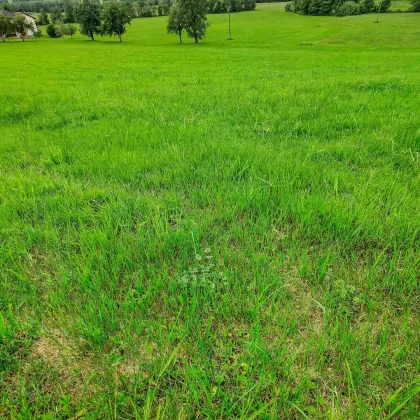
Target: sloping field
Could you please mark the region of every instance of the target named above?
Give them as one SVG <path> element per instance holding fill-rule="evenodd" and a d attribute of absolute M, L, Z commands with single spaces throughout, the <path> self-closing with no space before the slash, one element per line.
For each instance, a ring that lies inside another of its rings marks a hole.
<path fill-rule="evenodd" d="M 283 4 L 258 5 L 257 11 L 232 15 L 233 41 L 227 41 L 227 15 L 210 15 L 211 26 L 203 43 L 178 45 L 176 36 L 166 35 L 165 18 L 136 19 L 121 44 L 110 37 L 91 42 L 78 34 L 74 39 L 13 40 L 0 45 L 1 72 L 0 100 L 0 418 L 107 418 L 382 419 L 418 419 L 419 402 L 419 315 L 420 175 L 420 14 L 386 14 L 377 25 L 374 14 L 347 18 L 297 16 L 283 11 Z"/>

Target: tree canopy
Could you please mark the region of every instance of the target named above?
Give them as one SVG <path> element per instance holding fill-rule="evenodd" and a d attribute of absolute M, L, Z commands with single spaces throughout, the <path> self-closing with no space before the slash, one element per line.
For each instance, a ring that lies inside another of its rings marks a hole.
<path fill-rule="evenodd" d="M 410 0 L 412 6 L 411 11 L 416 12 L 420 12 L 420 0 Z"/>
<path fill-rule="evenodd" d="M 169 16 L 167 22 L 167 32 L 177 34 L 179 37 L 179 42 L 182 43 L 182 33 L 184 28 L 185 22 L 184 17 L 182 13 L 182 10 L 178 2 L 179 1 L 175 1 L 171 7 L 169 12 Z"/>
<path fill-rule="evenodd" d="M 48 15 L 44 9 L 42 8 L 40 11 L 40 15 L 38 19 L 38 24 L 41 25 L 48 25 L 50 23 Z"/>
<path fill-rule="evenodd" d="M 20 14 L 13 16 L 12 22 L 12 26 L 11 29 L 20 35 L 22 39 L 22 41 L 25 41 L 26 32 L 29 30 L 34 30 L 33 24 L 26 20 L 24 15 Z"/>
<path fill-rule="evenodd" d="M 180 13 L 182 14 L 184 21 L 184 27 L 189 37 L 194 38 L 194 42 L 198 44 L 198 40 L 204 38 L 206 31 L 209 25 L 206 15 L 207 13 L 207 7 L 206 0 L 179 0 Z"/>
<path fill-rule="evenodd" d="M 77 20 L 80 25 L 80 30 L 81 34 L 88 36 L 94 41 L 94 34 L 100 34 L 102 29 L 101 24 L 101 5 L 98 0 L 81 0 L 75 7 L 75 15 Z"/>
<path fill-rule="evenodd" d="M 66 0 L 64 3 L 64 11 L 65 15 L 64 19 L 64 23 L 76 23 L 75 10 L 74 2 L 73 2 L 70 0 Z"/>
<path fill-rule="evenodd" d="M 110 36 L 118 36 L 121 43 L 122 41 L 122 36 L 126 31 L 126 25 L 131 23 L 133 16 L 131 9 L 126 5 L 114 0 L 114 1 L 106 3 L 105 4 L 102 16 L 103 18 L 102 29 L 103 27 L 103 33 Z"/>
<path fill-rule="evenodd" d="M 55 24 L 63 20 L 63 17 L 61 9 L 58 7 L 57 7 L 53 9 L 50 14 L 51 20 L 52 23 Z"/>
<path fill-rule="evenodd" d="M 290 11 L 305 15 L 331 15 L 344 16 L 378 12 L 380 6 L 380 12 L 384 13 L 388 11 L 391 5 L 391 0 L 383 0 L 376 5 L 374 0 L 353 0 L 349 1 L 343 0 L 295 0 L 287 5 L 286 6 L 286 11 Z M 420 1 L 420 0 L 411 0 L 414 1 Z"/>
<path fill-rule="evenodd" d="M 0 14 L 0 35 L 2 39 L 3 43 L 4 42 L 7 35 L 13 30 L 12 26 L 12 22 L 11 18 L 3 14 Z"/>

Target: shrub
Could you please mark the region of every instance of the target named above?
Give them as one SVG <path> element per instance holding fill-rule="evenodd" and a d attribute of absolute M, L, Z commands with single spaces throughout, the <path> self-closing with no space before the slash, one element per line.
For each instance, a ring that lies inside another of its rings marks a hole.
<path fill-rule="evenodd" d="M 38 38 L 42 37 L 42 31 L 40 30 L 35 31 L 33 32 L 33 36 L 36 38 Z"/>
<path fill-rule="evenodd" d="M 56 29 L 55 25 L 51 24 L 49 24 L 46 29 L 47 35 L 51 38 L 57 38 L 58 35 Z"/>
<path fill-rule="evenodd" d="M 285 11 L 288 12 L 294 12 L 294 4 L 293 2 L 290 2 L 286 3 L 285 7 Z"/>
<path fill-rule="evenodd" d="M 235 12 L 255 10 L 256 6 L 256 0 L 206 0 L 208 13 L 225 13 L 229 11 L 233 13 Z"/>
<path fill-rule="evenodd" d="M 352 1 L 346 1 L 337 9 L 336 14 L 341 17 L 348 16 L 356 15 L 360 13 L 360 8 L 358 4 Z"/>
<path fill-rule="evenodd" d="M 159 16 L 165 16 L 169 14 L 170 4 L 170 3 L 164 0 L 159 0 L 157 10 Z"/>
<path fill-rule="evenodd" d="M 294 2 L 295 12 L 299 14 L 305 15 L 309 14 L 309 9 L 311 1 L 312 0 L 295 0 Z"/>
<path fill-rule="evenodd" d="M 388 12 L 390 8 L 391 4 L 391 0 L 383 0 L 383 1 L 379 3 L 380 7 L 380 12 L 383 13 Z"/>
<path fill-rule="evenodd" d="M 243 10 L 248 11 L 250 11 L 255 10 L 256 6 L 256 0 L 244 0 L 243 3 Z"/>
<path fill-rule="evenodd" d="M 373 13 L 377 11 L 376 5 L 374 0 L 361 0 L 360 5 L 360 13 Z"/>

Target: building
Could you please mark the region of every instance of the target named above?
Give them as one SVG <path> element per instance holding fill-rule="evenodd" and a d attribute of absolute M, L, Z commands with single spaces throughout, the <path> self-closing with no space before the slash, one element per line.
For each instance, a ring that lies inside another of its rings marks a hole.
<path fill-rule="evenodd" d="M 0 9 L 0 14 L 3 14 L 11 18 L 15 17 L 18 13 L 24 16 L 26 21 L 31 23 L 34 29 L 32 30 L 27 30 L 25 34 L 25 37 L 29 37 L 33 36 L 34 32 L 34 31 L 38 31 L 38 29 L 36 23 L 36 19 L 32 15 L 22 12 L 12 12 L 2 9 Z M 19 34 L 13 34 L 19 37 L 22 36 Z"/>

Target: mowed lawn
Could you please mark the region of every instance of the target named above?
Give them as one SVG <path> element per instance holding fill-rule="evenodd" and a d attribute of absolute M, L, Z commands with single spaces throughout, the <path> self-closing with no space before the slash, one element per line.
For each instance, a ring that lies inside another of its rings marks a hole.
<path fill-rule="evenodd" d="M 0 45 L 1 74 L 0 91 L 0 418 L 170 419 L 205 418 L 218 419 L 418 419 L 420 400 L 419 277 L 420 261 L 420 14 L 386 14 L 375 24 L 376 15 L 341 18 L 300 16 L 284 12 L 284 4 L 257 5 L 257 11 L 231 15 L 234 41 L 227 41 L 227 15 L 209 15 L 211 26 L 204 41 L 195 46 L 189 38 L 180 46 L 175 35 L 166 35 L 166 18 L 136 19 L 121 43 L 106 37 L 92 42 L 79 34 L 73 39 L 13 40 Z"/>

